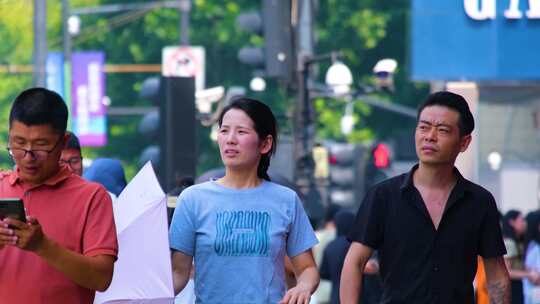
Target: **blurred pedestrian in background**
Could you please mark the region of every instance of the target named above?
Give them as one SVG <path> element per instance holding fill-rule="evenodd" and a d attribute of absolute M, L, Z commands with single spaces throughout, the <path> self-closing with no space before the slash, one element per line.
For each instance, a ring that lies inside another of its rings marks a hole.
<path fill-rule="evenodd" d="M 174 288 L 176 293 L 182 290 L 188 280 L 193 258 L 195 262 L 195 287 L 198 302 L 210 303 L 307 303 L 319 282 L 319 275 L 310 249 L 318 242 L 300 200 L 294 191 L 270 181 L 267 172 L 271 156 L 276 151 L 277 129 L 275 118 L 268 106 L 253 99 L 239 98 L 223 109 L 218 121 L 218 143 L 221 157 L 226 169 L 225 177 L 186 188 L 180 195 L 170 228 L 170 241 L 173 252 L 172 259 Z M 289 256 L 296 275 L 297 284 L 287 292 L 284 275 L 285 255 Z"/>
<path fill-rule="evenodd" d="M 330 304 L 339 304 L 339 291 L 341 271 L 342 269 L 346 254 L 351 243 L 346 238 L 346 234 L 354 222 L 354 214 L 345 210 L 341 210 L 335 214 L 333 222 L 335 223 L 337 235 L 335 239 L 329 242 L 325 249 L 324 249 L 322 261 L 320 268 L 321 279 L 329 280 L 331 283 L 331 289 Z"/>
<path fill-rule="evenodd" d="M 83 172 L 83 165 L 82 161 L 83 159 L 79 139 L 73 132 L 67 131 L 65 132 L 70 136 L 62 152 L 59 162 L 63 165 L 67 165 L 70 170 L 77 175 L 82 176 Z"/>
<path fill-rule="evenodd" d="M 525 238 L 527 230 L 527 224 L 524 217 L 520 211 L 516 210 L 510 210 L 502 217 L 502 231 L 507 254 L 504 256 L 506 265 L 508 269 L 512 286 L 512 304 L 523 304 L 523 287 L 522 280 L 526 278 L 533 282 L 537 282 L 540 277 L 536 271 L 532 270 L 527 270 L 524 268 Z"/>
<path fill-rule="evenodd" d="M 324 251 L 327 245 L 336 238 L 335 214 L 342 208 L 339 206 L 330 202 L 325 211 L 324 223 L 322 228 L 316 231 L 316 235 L 319 242 L 313 249 L 314 257 L 318 267 L 320 270 Z M 326 278 L 321 277 L 321 281 L 316 291 L 313 295 L 313 302 L 319 304 L 325 304 L 330 303 L 330 296 L 332 288 L 332 283 Z"/>
<path fill-rule="evenodd" d="M 104 158 L 96 158 L 84 173 L 83 177 L 88 180 L 102 184 L 108 191 L 114 201 L 120 194 L 127 184 L 123 167 L 120 161 L 116 159 Z"/>
<path fill-rule="evenodd" d="M 347 240 L 346 236 L 354 221 L 354 214 L 346 210 L 341 210 L 336 213 L 334 220 L 337 231 L 337 237 L 328 244 L 325 249 L 320 270 L 321 279 L 325 279 L 331 281 L 331 299 L 330 303 L 335 304 L 340 304 L 339 297 L 340 279 L 346 254 L 350 246 L 350 242 Z M 366 265 L 364 272 L 363 286 L 365 287 L 359 303 L 366 304 L 375 304 L 379 303 L 380 297 L 380 284 L 378 274 L 378 264 L 375 258 L 372 258 Z"/>
<path fill-rule="evenodd" d="M 527 270 L 537 272 L 535 273 L 540 273 L 540 212 L 536 211 L 527 214 L 527 237 L 526 235 L 527 242 L 524 266 Z M 524 304 L 540 304 L 540 283 L 538 280 L 534 281 L 532 276 L 523 278 L 523 288 Z"/>
<path fill-rule="evenodd" d="M 181 177 L 176 179 L 176 184 L 174 188 L 170 191 L 169 191 L 168 195 L 173 196 L 177 196 L 185 189 L 190 186 L 194 185 L 194 178 L 191 176 L 183 176 Z"/>

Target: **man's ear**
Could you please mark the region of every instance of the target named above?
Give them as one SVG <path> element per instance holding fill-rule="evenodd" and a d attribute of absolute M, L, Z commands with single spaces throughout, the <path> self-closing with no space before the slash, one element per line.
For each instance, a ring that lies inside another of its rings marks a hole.
<path fill-rule="evenodd" d="M 63 143 L 61 145 L 63 150 L 64 149 L 67 147 L 67 143 L 68 143 L 71 137 L 71 134 L 67 132 L 65 132 L 63 136 Z"/>
<path fill-rule="evenodd" d="M 460 152 L 465 152 L 467 149 L 472 140 L 472 136 L 473 135 L 469 134 L 462 137 L 461 136 L 460 143 Z"/>

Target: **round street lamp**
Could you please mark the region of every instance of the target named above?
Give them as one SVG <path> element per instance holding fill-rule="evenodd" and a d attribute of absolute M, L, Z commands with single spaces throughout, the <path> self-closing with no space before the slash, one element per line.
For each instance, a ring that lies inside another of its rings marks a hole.
<path fill-rule="evenodd" d="M 492 151 L 494 152 L 489 153 L 487 160 L 489 165 L 492 170 L 496 171 L 500 169 L 501 164 L 502 160 L 502 156 L 496 151 Z"/>
<path fill-rule="evenodd" d="M 339 61 L 335 61 L 330 67 L 327 71 L 325 79 L 326 84 L 332 88 L 334 94 L 338 95 L 347 95 L 350 91 L 350 87 L 353 83 L 353 79 L 352 74 L 350 70 L 346 65 Z"/>
<path fill-rule="evenodd" d="M 257 76 L 253 78 L 252 79 L 250 82 L 250 88 L 251 90 L 256 92 L 260 92 L 264 91 L 266 87 L 266 83 L 264 79 L 261 77 Z"/>
<path fill-rule="evenodd" d="M 68 32 L 73 36 L 78 35 L 80 32 L 81 22 L 80 17 L 76 15 L 73 15 L 69 17 L 67 21 L 68 27 Z"/>

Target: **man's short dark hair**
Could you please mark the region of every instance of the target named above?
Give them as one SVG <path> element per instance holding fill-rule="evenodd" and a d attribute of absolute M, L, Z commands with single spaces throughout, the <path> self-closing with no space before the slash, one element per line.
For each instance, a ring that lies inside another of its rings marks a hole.
<path fill-rule="evenodd" d="M 65 149 L 73 149 L 78 151 L 81 152 L 81 150 L 80 143 L 78 138 L 73 132 L 67 131 L 65 132 L 70 135 L 70 137 L 66 145 Z"/>
<path fill-rule="evenodd" d="M 61 96 L 54 92 L 43 88 L 32 88 L 24 91 L 18 95 L 12 105 L 9 120 L 10 129 L 15 120 L 23 123 L 28 126 L 43 125 L 49 125 L 56 131 L 62 135 L 66 130 L 68 115 L 67 107 Z"/>
<path fill-rule="evenodd" d="M 419 121 L 420 115 L 424 108 L 431 106 L 442 106 L 458 112 L 459 116 L 458 124 L 460 131 L 460 135 L 462 136 L 471 134 L 474 129 L 475 124 L 474 122 L 474 118 L 465 99 L 460 95 L 451 92 L 445 91 L 441 91 L 430 94 L 424 102 L 420 106 L 418 110 L 417 117 Z"/>
<path fill-rule="evenodd" d="M 341 209 L 342 208 L 338 205 L 333 203 L 330 203 L 327 207 L 325 211 L 324 221 L 326 223 L 334 221 L 335 216 Z"/>

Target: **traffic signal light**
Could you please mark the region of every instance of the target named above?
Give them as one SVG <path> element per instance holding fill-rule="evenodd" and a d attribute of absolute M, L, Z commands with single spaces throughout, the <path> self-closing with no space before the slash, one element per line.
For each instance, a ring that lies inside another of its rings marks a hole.
<path fill-rule="evenodd" d="M 238 57 L 241 62 L 252 66 L 264 69 L 264 76 L 288 80 L 292 75 L 294 64 L 292 44 L 293 39 L 291 23 L 291 0 L 263 0 L 262 5 L 261 12 L 255 11 L 247 12 L 239 15 L 236 21 L 238 27 L 245 31 L 260 35 L 264 38 L 263 47 L 250 46 L 240 49 L 238 53 Z"/>
<path fill-rule="evenodd" d="M 389 167 L 390 165 L 390 150 L 386 144 L 378 143 L 373 150 L 373 162 L 374 166 L 378 169 L 384 169 Z"/>
<path fill-rule="evenodd" d="M 391 166 L 392 150 L 387 144 L 383 143 L 377 143 L 373 145 L 366 168 L 366 177 L 365 179 L 366 183 L 365 185 L 366 189 L 371 187 L 376 184 L 388 178 L 388 174 L 387 172 Z"/>
<path fill-rule="evenodd" d="M 160 153 L 159 136 L 161 133 L 160 117 L 159 108 L 158 109 L 152 110 L 144 115 L 138 126 L 139 133 L 149 140 L 153 143 L 145 148 L 141 154 L 138 163 L 141 168 L 147 161 L 151 161 L 159 177 L 160 159 Z M 150 77 L 143 82 L 139 93 L 139 97 L 146 100 L 151 101 L 152 105 L 159 107 L 162 103 L 163 96 L 161 86 L 161 77 Z"/>
<path fill-rule="evenodd" d="M 183 176 L 194 176 L 197 162 L 195 132 L 196 125 L 195 112 L 195 85 L 194 78 L 172 77 L 163 77 L 156 80 L 152 78 L 146 80 L 141 89 L 140 96 L 158 103 L 159 111 L 147 113 L 142 119 L 139 125 L 139 132 L 157 143 L 146 148 L 140 156 L 140 164 L 151 160 L 156 170 L 163 187 L 166 191 L 175 187 L 176 180 Z"/>
<path fill-rule="evenodd" d="M 360 204 L 364 190 L 363 184 L 364 174 L 364 149 L 358 145 L 346 143 L 333 143 L 328 146 L 329 150 L 329 163 L 330 167 L 329 182 L 329 198 L 330 202 L 343 207 L 354 208 Z"/>

